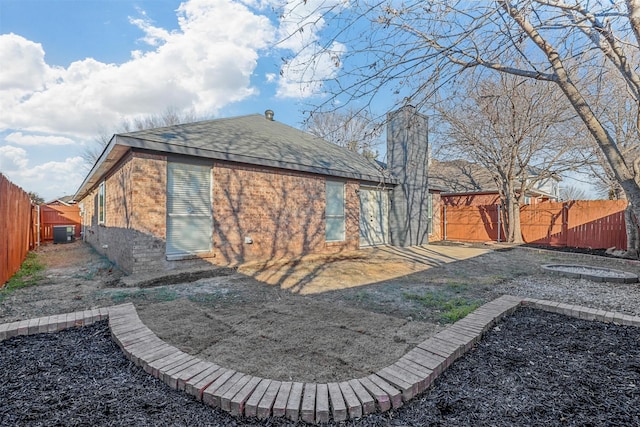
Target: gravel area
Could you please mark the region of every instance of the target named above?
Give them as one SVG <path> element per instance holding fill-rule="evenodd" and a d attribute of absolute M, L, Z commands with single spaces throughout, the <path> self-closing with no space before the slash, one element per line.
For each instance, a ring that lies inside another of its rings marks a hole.
<path fill-rule="evenodd" d="M 622 278 L 627 277 L 628 273 L 611 269 L 597 268 L 587 266 L 559 265 L 551 264 L 546 266 L 548 269 L 562 272 L 580 274 L 587 274 L 600 277 L 607 278 Z"/>
<path fill-rule="evenodd" d="M 468 425 L 481 426 L 542 425 L 639 425 L 640 385 L 640 329 L 586 321 L 530 309 L 522 308 L 499 324 L 473 350 L 458 361 L 437 380 L 434 387 L 399 410 L 370 416 L 344 425 L 370 426 L 431 425 L 449 426 Z M 91 326 L 50 334 L 11 338 L 0 344 L 0 402 L 0 425 L 112 425 L 116 426 L 173 425 L 232 426 L 239 425 L 286 425 L 287 421 L 279 419 L 264 421 L 238 419 L 204 406 L 185 394 L 170 389 L 127 361 L 110 338 L 106 322 L 100 322 Z"/>
<path fill-rule="evenodd" d="M 534 277 L 525 276 L 496 285 L 495 291 L 499 293 L 562 302 L 611 311 L 615 311 L 627 314 L 640 315 L 640 284 L 636 283 L 624 284 L 620 283 L 596 282 L 584 279 L 578 279 L 549 275 L 539 275 Z"/>

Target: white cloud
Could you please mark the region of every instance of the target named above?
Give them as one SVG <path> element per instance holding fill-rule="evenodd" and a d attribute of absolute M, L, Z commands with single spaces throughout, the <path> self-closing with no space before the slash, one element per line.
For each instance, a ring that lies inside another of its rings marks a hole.
<path fill-rule="evenodd" d="M 130 17 L 129 21 L 134 25 L 140 28 L 145 34 L 142 40 L 146 43 L 152 46 L 157 46 L 167 41 L 170 35 L 170 33 L 162 28 L 154 27 L 151 23 L 149 19 L 145 18 L 132 18 Z"/>
<path fill-rule="evenodd" d="M 284 0 L 238 0 L 243 4 L 249 7 L 256 9 L 263 10 L 267 8 L 279 8 L 283 6 L 283 3 L 287 2 Z"/>
<path fill-rule="evenodd" d="M 0 172 L 7 173 L 11 171 L 15 171 L 26 168 L 28 163 L 26 151 L 22 148 L 10 146 L 0 146 Z"/>
<path fill-rule="evenodd" d="M 2 71 L 0 74 L 0 91 L 9 91 L 21 95 L 25 92 L 31 92 L 43 89 L 46 82 L 50 77 L 51 68 L 44 62 L 44 51 L 41 44 L 27 40 L 20 36 L 12 33 L 8 34 L 0 35 L 0 64 L 2 64 Z"/>
<path fill-rule="evenodd" d="M 67 137 L 50 135 L 25 135 L 21 132 L 14 132 L 5 137 L 6 141 L 17 145 L 30 146 L 40 146 L 63 145 L 71 145 L 75 144 L 75 141 Z"/>
<path fill-rule="evenodd" d="M 283 66 L 283 72 L 278 82 L 277 96 L 281 98 L 306 98 L 314 96 L 321 95 L 324 81 L 335 77 L 341 66 L 341 58 L 347 49 L 342 43 L 334 42 L 328 49 L 322 48 L 315 44 L 308 45 L 298 52 L 296 56 Z"/>
<path fill-rule="evenodd" d="M 144 32 L 143 40 L 149 48 L 131 52 L 131 60 L 121 64 L 108 64 L 89 58 L 76 61 L 65 68 L 49 66 L 45 61 L 45 53 L 41 45 L 14 34 L 0 35 L 0 63 L 4 65 L 0 80 L 0 129 L 19 129 L 30 132 L 45 132 L 86 137 L 97 134 L 99 129 L 115 127 L 123 119 L 160 113 L 170 107 L 177 109 L 192 109 L 198 114 L 213 114 L 229 103 L 241 100 L 257 92 L 249 80 L 256 67 L 259 53 L 273 42 L 276 30 L 267 17 L 255 13 L 245 5 L 229 0 L 192 0 L 182 3 L 177 11 L 178 29 L 171 31 L 155 26 L 145 13 L 129 21 Z M 262 6 L 266 2 L 246 2 Z"/>
<path fill-rule="evenodd" d="M 52 161 L 37 165 L 30 165 L 24 149 L 3 145 L 0 149 L 0 170 L 14 183 L 27 191 L 33 191 L 48 201 L 66 195 L 73 195 L 85 177 L 84 160 L 79 156 L 67 158 L 62 161 Z"/>
<path fill-rule="evenodd" d="M 17 34 L 0 34 L 0 134 L 5 135 L 0 144 L 0 168 L 12 181 L 26 189 L 36 191 L 46 199 L 73 193 L 82 180 L 85 170 L 81 157 L 74 157 L 83 143 L 105 132 L 110 133 L 123 122 L 144 116 L 161 114 L 169 109 L 190 111 L 197 115 L 214 115 L 228 104 L 242 100 L 257 93 L 251 82 L 260 53 L 270 48 L 275 40 L 277 30 L 266 15 L 273 15 L 273 8 L 282 7 L 282 0 L 187 0 L 182 3 L 176 12 L 177 28 L 170 31 L 154 23 L 153 18 L 142 10 L 128 21 L 143 32 L 140 46 L 130 53 L 130 59 L 122 63 L 105 63 L 92 58 L 81 58 L 63 68 L 47 64 L 43 45 Z M 65 146 L 43 161 L 42 146 Z"/>
<path fill-rule="evenodd" d="M 337 41 L 333 41 L 327 47 L 319 36 L 326 25 L 324 15 L 339 11 L 349 3 L 344 0 L 299 0 L 294 2 L 288 2 L 284 9 L 279 27 L 279 40 L 278 47 L 291 51 L 294 56 L 283 67 L 278 83 L 277 96 L 281 98 L 306 98 L 321 95 L 323 82 L 336 76 L 341 66 L 341 59 L 346 50 L 346 46 Z"/>

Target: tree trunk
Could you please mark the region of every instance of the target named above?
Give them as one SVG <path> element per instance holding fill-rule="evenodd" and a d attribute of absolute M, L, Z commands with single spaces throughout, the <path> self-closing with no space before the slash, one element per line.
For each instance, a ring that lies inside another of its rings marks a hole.
<path fill-rule="evenodd" d="M 507 199 L 507 210 L 509 219 L 507 231 L 507 242 L 513 242 L 514 236 L 514 204 L 513 197 L 509 196 L 508 195 Z"/>
<path fill-rule="evenodd" d="M 504 198 L 503 204 L 505 208 L 504 210 L 505 218 L 506 241 L 510 243 L 523 243 L 521 231 L 520 212 L 519 205 L 517 197 L 507 192 Z"/>
<path fill-rule="evenodd" d="M 631 206 L 629 204 L 625 210 L 625 220 L 627 239 L 627 256 L 631 258 L 638 258 L 639 250 L 639 237 L 638 222 L 636 217 L 632 211 Z"/>
<path fill-rule="evenodd" d="M 520 208 L 520 204 L 514 200 L 513 206 L 513 210 L 511 219 L 512 227 L 512 239 L 509 241 L 512 243 L 520 244 L 524 243 L 522 236 L 521 225 Z"/>
<path fill-rule="evenodd" d="M 563 92 L 594 138 L 597 144 L 607 160 L 616 178 L 630 203 L 630 209 L 636 218 L 640 218 L 640 188 L 634 179 L 634 175 L 626 163 L 615 142 L 599 120 L 571 79 L 563 64 L 561 57 L 555 48 L 543 38 L 540 34 L 520 12 L 505 1 L 499 1 L 503 8 L 516 22 L 527 35 L 544 53 L 552 67 L 556 76 L 555 82 Z M 640 18 L 633 16 L 631 20 L 634 31 L 640 27 Z M 629 0 L 628 5 L 630 11 L 636 11 L 638 0 Z"/>

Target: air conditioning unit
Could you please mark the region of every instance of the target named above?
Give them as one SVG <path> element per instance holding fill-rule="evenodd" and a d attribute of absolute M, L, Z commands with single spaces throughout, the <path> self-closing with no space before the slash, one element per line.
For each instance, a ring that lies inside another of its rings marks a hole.
<path fill-rule="evenodd" d="M 71 242 L 75 240 L 75 225 L 70 225 L 68 226 L 53 226 L 53 240 L 54 244 L 61 243 L 67 243 Z"/>

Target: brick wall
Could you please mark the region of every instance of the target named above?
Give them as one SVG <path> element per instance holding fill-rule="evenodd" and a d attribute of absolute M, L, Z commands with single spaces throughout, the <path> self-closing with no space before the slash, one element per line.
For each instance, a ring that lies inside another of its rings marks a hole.
<path fill-rule="evenodd" d="M 97 186 L 83 201 L 86 241 L 128 273 L 144 273 L 213 263 L 223 265 L 247 261 L 299 256 L 308 253 L 329 253 L 359 248 L 359 201 L 356 191 L 359 187 L 358 181 L 345 181 L 345 242 L 325 242 L 325 178 L 315 175 L 217 162 L 213 166 L 212 206 L 214 215 L 214 251 L 203 258 L 168 262 L 166 258 L 166 157 L 133 151 L 123 159 L 106 179 L 105 202 L 105 225 L 98 225 L 95 207 L 98 190 Z M 250 238 L 252 243 L 245 243 L 245 238 Z"/>
<path fill-rule="evenodd" d="M 81 201 L 83 212 L 82 218 L 84 227 L 85 238 L 97 251 L 106 256 L 126 272 L 131 272 L 133 267 L 132 258 L 132 247 L 128 243 L 128 229 L 132 223 L 133 189 L 133 182 L 131 178 L 135 159 L 133 155 L 129 154 L 120 162 L 116 171 L 105 179 L 105 224 L 99 224 L 97 211 L 99 186 L 97 186 Z"/>
<path fill-rule="evenodd" d="M 167 161 L 165 156 L 155 155 L 144 153 L 135 153 L 136 160 L 134 170 L 134 178 L 136 186 L 133 192 L 135 204 L 134 207 L 134 219 L 133 228 L 140 231 L 164 240 L 166 237 L 166 199 L 167 177 Z"/>
<path fill-rule="evenodd" d="M 98 187 L 94 188 L 89 195 L 82 200 L 84 210 L 83 219 L 85 227 L 85 239 L 99 252 L 105 255 L 127 273 L 140 273 L 173 268 L 164 258 L 166 233 L 165 220 L 166 157 L 137 152 L 132 152 L 122 159 L 111 174 L 105 178 L 105 225 L 99 225 L 95 208 L 97 204 Z"/>
<path fill-rule="evenodd" d="M 354 181 L 347 181 L 345 187 L 345 242 L 325 242 L 325 178 L 314 175 L 264 168 L 218 163 L 214 165 L 213 187 L 214 241 L 216 256 L 226 263 L 287 257 L 294 257 L 307 253 L 335 252 L 345 249 L 357 249 L 359 242 L 359 203 L 356 190 L 360 185 Z M 245 244 L 245 238 L 251 239 L 253 243 Z"/>

